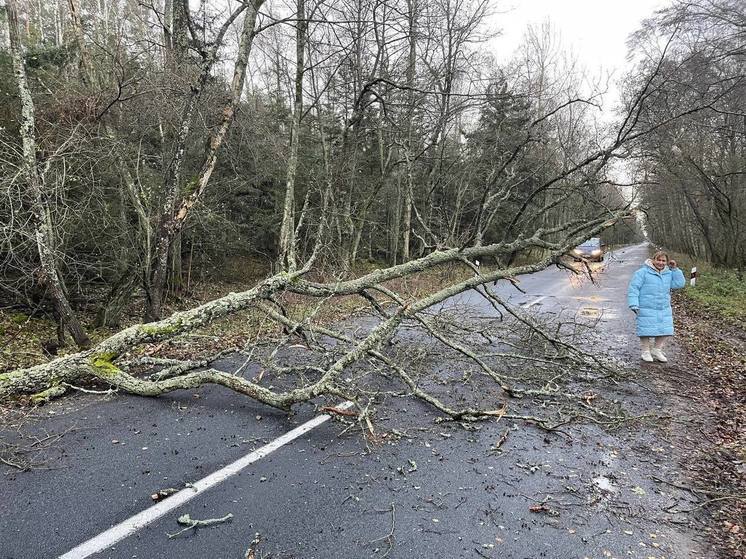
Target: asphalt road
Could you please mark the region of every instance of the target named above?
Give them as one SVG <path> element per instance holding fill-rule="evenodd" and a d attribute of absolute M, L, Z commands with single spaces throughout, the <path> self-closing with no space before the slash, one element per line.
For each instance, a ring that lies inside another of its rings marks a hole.
<path fill-rule="evenodd" d="M 468 429 L 453 423 L 435 423 L 433 411 L 410 399 L 398 399 L 377 418 L 376 429 L 389 436 L 372 445 L 337 421 L 325 421 L 222 481 L 90 557 L 243 559 L 255 533 L 262 537 L 255 558 L 474 557 L 531 558 L 691 558 L 711 556 L 699 538 L 695 520 L 685 513 L 690 495 L 655 479 L 678 480 L 677 440 L 686 435 L 681 424 L 643 425 L 610 431 L 589 423 L 566 428 L 570 436 L 547 433 L 523 423 L 485 422 Z M 56 558 L 152 506 L 151 494 L 167 487 L 182 488 L 220 470 L 317 416 L 312 406 L 302 406 L 290 417 L 222 389 L 207 388 L 152 400 L 120 395 L 111 400 L 88 396 L 71 397 L 41 409 L 42 418 L 24 428 L 40 437 L 65 435 L 36 459 L 44 466 L 25 473 L 0 464 L 0 559 Z M 564 270 L 552 269 L 520 278 L 523 294 L 503 281 L 494 288 L 501 294 L 547 317 L 567 313 L 592 319 L 596 325 L 591 350 L 638 366 L 638 350 L 625 300 L 627 282 L 648 252 L 642 244 L 611 253 L 597 271 L 595 283 L 574 279 Z M 660 410 L 684 405 L 676 400 L 674 380 L 661 364 L 642 369 L 635 379 L 605 389 L 636 411 Z M 494 316 L 494 309 L 479 295 L 469 292 L 448 303 L 477 315 Z M 232 516 L 231 521 L 168 538 L 181 528 L 175 520 L 187 512 L 194 520 Z M 29 444 L 17 432 L 0 433 L 5 440 Z M 489 450 L 507 431 L 508 436 L 498 453 Z"/>

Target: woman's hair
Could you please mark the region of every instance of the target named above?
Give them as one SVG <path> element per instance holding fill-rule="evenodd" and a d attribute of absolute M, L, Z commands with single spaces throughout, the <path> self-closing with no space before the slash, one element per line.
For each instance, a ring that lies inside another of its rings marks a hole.
<path fill-rule="evenodd" d="M 653 255 L 652 260 L 656 260 L 659 256 L 664 256 L 667 262 L 669 259 L 667 253 L 663 251 L 658 251 Z"/>

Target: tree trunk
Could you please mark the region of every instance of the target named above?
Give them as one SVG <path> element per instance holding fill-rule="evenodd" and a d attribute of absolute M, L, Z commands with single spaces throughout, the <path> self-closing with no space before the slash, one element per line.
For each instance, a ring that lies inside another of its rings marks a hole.
<path fill-rule="evenodd" d="M 416 56 L 417 0 L 408 0 L 407 4 L 408 10 L 408 35 L 409 47 L 406 76 L 408 92 L 407 123 L 407 136 L 405 148 L 406 168 L 406 183 L 404 191 L 402 231 L 403 235 L 402 252 L 402 261 L 407 262 L 410 258 L 410 245 L 412 222 L 412 212 L 414 184 L 413 168 L 414 138 L 414 91 L 416 68 Z"/>
<path fill-rule="evenodd" d="M 21 122 L 19 130 L 23 145 L 23 168 L 30 194 L 36 241 L 40 262 L 40 281 L 49 291 L 58 314 L 60 323 L 65 327 L 79 347 L 86 347 L 91 344 L 86 332 L 69 304 L 63 279 L 59 273 L 55 248 L 54 230 L 42 176 L 37 165 L 37 151 L 35 133 L 35 108 L 27 80 L 18 20 L 16 0 L 8 0 L 5 5 L 7 11 L 12 62 L 21 104 Z"/>
<path fill-rule="evenodd" d="M 170 273 L 168 283 L 168 289 L 172 294 L 180 295 L 183 290 L 183 277 L 182 254 L 182 240 L 183 232 L 180 232 L 174 239 L 171 247 L 170 266 Z"/>
<path fill-rule="evenodd" d="M 68 0 L 68 5 L 70 13 L 70 19 L 72 24 L 75 41 L 78 53 L 78 63 L 80 75 L 86 85 L 91 85 L 89 82 L 93 79 L 91 67 L 87 48 L 85 43 L 79 4 L 79 0 Z"/>
<path fill-rule="evenodd" d="M 256 0 L 244 6 L 246 13 L 235 63 L 228 102 L 223 108 L 219 124 L 207 143 L 200 170 L 196 177 L 190 180 L 180 201 L 176 199 L 179 189 L 179 175 L 186 148 L 186 144 L 191 128 L 191 122 L 199 97 L 209 78 L 211 69 L 217 57 L 217 49 L 223 40 L 216 42 L 203 67 L 184 108 L 175 148 L 175 160 L 172 164 L 166 179 L 167 193 L 157 239 L 155 243 L 150 280 L 147 284 L 147 306 L 144 318 L 149 321 L 159 320 L 163 312 L 163 301 L 168 273 L 168 256 L 174 239 L 182 229 L 193 206 L 202 198 L 218 159 L 218 154 L 233 121 L 233 117 L 240 101 L 246 79 L 246 69 L 254 40 L 256 19 L 264 0 Z"/>
<path fill-rule="evenodd" d="M 295 187 L 298 163 L 298 156 L 300 124 L 303 111 L 303 84 L 305 60 L 306 23 L 305 14 L 305 0 L 297 0 L 296 52 L 295 93 L 290 139 L 290 152 L 287 165 L 285 198 L 283 210 L 283 217 L 280 231 L 279 254 L 279 268 L 291 271 L 296 268 L 295 239 Z"/>

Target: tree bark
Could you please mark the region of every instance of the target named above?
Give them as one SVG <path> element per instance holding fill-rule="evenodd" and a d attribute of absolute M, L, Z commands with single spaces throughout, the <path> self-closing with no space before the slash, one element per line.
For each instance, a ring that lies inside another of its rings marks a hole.
<path fill-rule="evenodd" d="M 182 229 L 192 207 L 201 199 L 216 165 L 218 154 L 232 122 L 243 91 L 248 60 L 255 34 L 255 27 L 258 11 L 265 0 L 255 0 L 240 8 L 246 11 L 231 84 L 229 99 L 222 112 L 220 123 L 208 142 L 199 174 L 189 181 L 182 198 L 178 200 L 181 166 L 186 149 L 186 143 L 191 131 L 191 122 L 200 96 L 208 80 L 217 55 L 217 48 L 222 40 L 221 38 L 207 54 L 200 74 L 182 112 L 182 117 L 175 144 L 175 154 L 166 176 L 166 196 L 158 234 L 154 244 L 154 251 L 147 293 L 146 321 L 160 320 L 168 272 L 168 257 L 174 238 Z"/>
<path fill-rule="evenodd" d="M 23 169 L 30 194 L 36 242 L 40 263 L 40 281 L 49 291 L 58 314 L 61 325 L 65 327 L 79 347 L 86 347 L 90 345 L 90 339 L 68 302 L 64 281 L 59 272 L 56 252 L 54 227 L 47 199 L 47 195 L 43 179 L 37 164 L 37 150 L 35 134 L 35 109 L 27 79 L 22 42 L 21 43 L 16 0 L 7 0 L 6 5 L 8 20 L 12 63 L 21 104 L 21 115 L 20 134 L 23 146 Z"/>
<path fill-rule="evenodd" d="M 404 148 L 406 164 L 406 182 L 404 190 L 402 231 L 403 235 L 402 250 L 402 262 L 410 260 L 410 245 L 412 222 L 412 206 L 414 202 L 414 163 L 413 159 L 414 147 L 414 90 L 416 70 L 417 22 L 417 0 L 408 0 L 407 4 L 408 10 L 408 38 L 409 46 L 406 75 L 407 89 L 407 136 Z"/>
<path fill-rule="evenodd" d="M 296 49 L 295 91 L 292 121 L 290 135 L 290 152 L 287 165 L 285 197 L 280 234 L 278 268 L 293 271 L 296 267 L 296 242 L 294 233 L 295 229 L 295 188 L 298 164 L 299 136 L 301 120 L 303 112 L 303 83 L 305 68 L 306 19 L 305 12 L 305 0 L 297 0 Z"/>
<path fill-rule="evenodd" d="M 78 63 L 80 75 L 86 85 L 92 85 L 89 83 L 92 79 L 92 68 L 90 63 L 88 50 L 85 43 L 79 4 L 79 0 L 68 0 L 68 4 L 73 31 L 73 34 L 78 52 Z"/>

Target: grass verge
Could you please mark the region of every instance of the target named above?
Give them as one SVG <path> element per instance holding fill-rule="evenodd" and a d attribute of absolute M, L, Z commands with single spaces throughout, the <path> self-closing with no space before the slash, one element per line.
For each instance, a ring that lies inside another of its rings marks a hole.
<path fill-rule="evenodd" d="M 697 267 L 697 278 L 695 287 L 688 286 L 682 293 L 685 297 L 697 303 L 701 308 L 724 318 L 731 322 L 746 324 L 746 276 L 739 278 L 735 270 L 716 268 L 707 263 L 694 260 L 690 257 L 680 254 L 672 254 L 671 257 L 676 259 L 678 265 L 688 277 L 692 267 Z"/>

